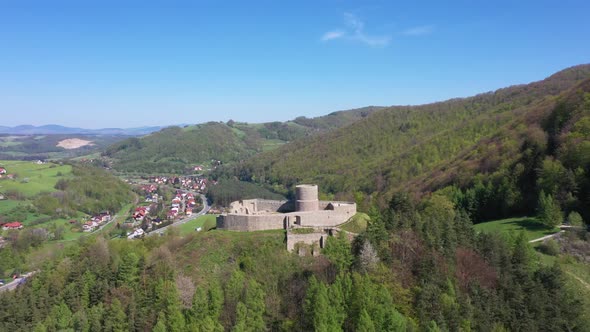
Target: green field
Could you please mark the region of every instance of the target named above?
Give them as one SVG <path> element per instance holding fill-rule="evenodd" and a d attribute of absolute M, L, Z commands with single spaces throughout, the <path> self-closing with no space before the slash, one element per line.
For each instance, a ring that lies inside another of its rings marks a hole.
<path fill-rule="evenodd" d="M 13 180 L 4 178 L 0 180 L 0 192 L 17 191 L 30 198 L 42 192 L 48 192 L 55 191 L 54 186 L 61 177 L 70 175 L 73 168 L 69 165 L 59 165 L 51 163 L 47 163 L 39 165 L 29 161 L 0 161 L 0 166 L 7 169 L 8 174 L 16 174 L 17 178 Z"/>
<path fill-rule="evenodd" d="M 217 215 L 208 214 L 199 217 L 177 227 L 181 235 L 187 235 L 185 234 L 195 233 L 195 229 L 199 227 L 206 231 L 216 226 L 216 219 Z"/>
<path fill-rule="evenodd" d="M 273 150 L 285 144 L 285 141 L 284 141 L 277 139 L 269 139 L 264 141 L 262 147 L 263 151 L 268 151 Z"/>
<path fill-rule="evenodd" d="M 9 211 L 18 206 L 21 202 L 13 200 L 1 200 L 0 203 L 0 215 L 1 215 Z"/>
<path fill-rule="evenodd" d="M 559 228 L 548 228 L 544 225 L 538 222 L 536 218 L 524 217 L 519 218 L 512 218 L 493 221 L 481 223 L 474 225 L 474 229 L 478 232 L 500 232 L 508 234 L 513 234 L 520 231 L 524 231 L 528 239 L 533 240 L 548 235 L 559 232 Z"/>

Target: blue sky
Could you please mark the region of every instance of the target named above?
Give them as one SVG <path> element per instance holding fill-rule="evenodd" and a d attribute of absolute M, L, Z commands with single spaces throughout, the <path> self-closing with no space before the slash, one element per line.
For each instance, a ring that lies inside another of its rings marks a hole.
<path fill-rule="evenodd" d="M 34 124 L 39 125 L 52 123 L 90 128 L 107 127 L 127 127 L 234 120 L 256 122 L 292 119 L 298 116 L 317 116 L 340 110 L 372 105 L 419 104 L 471 95 L 511 85 L 539 80 L 569 66 L 590 62 L 590 2 L 583 1 L 366 1 L 43 1 L 0 1 L 0 125 Z"/>

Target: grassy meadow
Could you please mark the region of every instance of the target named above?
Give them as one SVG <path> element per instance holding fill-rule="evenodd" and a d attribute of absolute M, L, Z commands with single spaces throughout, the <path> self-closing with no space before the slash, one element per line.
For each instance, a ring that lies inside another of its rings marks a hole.
<path fill-rule="evenodd" d="M 185 235 L 189 234 L 194 233 L 196 228 L 201 227 L 202 231 L 206 231 L 216 226 L 216 219 L 217 215 L 209 214 L 201 216 L 190 221 L 177 227 L 181 235 Z"/>
<path fill-rule="evenodd" d="M 70 175 L 73 168 L 69 165 L 60 165 L 52 163 L 38 164 L 28 161 L 0 161 L 0 167 L 6 168 L 8 174 L 17 174 L 16 179 L 10 179 L 4 178 L 0 179 L 0 192 L 6 193 L 12 191 L 16 191 L 22 194 L 28 198 L 30 198 L 42 192 L 50 192 L 55 191 L 54 186 L 61 177 L 66 177 Z"/>
<path fill-rule="evenodd" d="M 513 234 L 520 231 L 524 231 L 528 239 L 533 240 L 544 236 L 553 234 L 558 232 L 559 228 L 549 228 L 539 222 L 536 218 L 526 217 L 520 217 L 518 218 L 511 218 L 485 222 L 474 225 L 475 230 L 478 232 L 500 232 L 508 234 Z"/>
<path fill-rule="evenodd" d="M 360 213 L 355 214 L 352 218 L 351 218 L 344 224 L 339 227 L 344 230 L 349 232 L 358 234 L 366 230 L 369 220 L 370 222 L 370 218 L 367 214 L 358 212 Z"/>

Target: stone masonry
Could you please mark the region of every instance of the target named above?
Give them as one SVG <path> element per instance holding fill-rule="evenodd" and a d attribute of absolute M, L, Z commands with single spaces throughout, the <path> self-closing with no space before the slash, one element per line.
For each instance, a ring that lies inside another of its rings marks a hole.
<path fill-rule="evenodd" d="M 217 228 L 235 231 L 251 231 L 281 229 L 289 230 L 295 228 L 314 228 L 314 233 L 302 235 L 287 231 L 289 250 L 293 249 L 295 243 L 301 242 L 312 245 L 317 242 L 322 248 L 327 232 L 333 227 L 343 224 L 356 214 L 356 204 L 352 202 L 326 201 L 318 201 L 318 187 L 314 185 L 297 185 L 296 190 L 296 199 L 292 201 L 280 201 L 256 199 L 238 201 L 231 203 L 227 213 L 220 215 L 217 219 Z M 302 240 L 294 242 L 298 237 Z"/>

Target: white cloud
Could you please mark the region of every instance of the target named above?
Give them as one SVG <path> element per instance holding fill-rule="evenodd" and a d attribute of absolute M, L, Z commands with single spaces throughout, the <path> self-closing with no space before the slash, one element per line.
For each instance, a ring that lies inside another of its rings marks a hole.
<path fill-rule="evenodd" d="M 423 26 L 419 26 L 407 29 L 402 32 L 403 35 L 412 36 L 421 36 L 431 34 L 434 30 L 434 26 L 430 25 L 425 25 Z"/>
<path fill-rule="evenodd" d="M 335 30 L 333 31 L 329 31 L 324 34 L 321 39 L 323 40 L 321 41 L 326 41 L 340 38 L 344 36 L 345 34 L 346 33 L 340 30 Z"/>
<path fill-rule="evenodd" d="M 321 38 L 322 41 L 328 41 L 338 39 L 346 39 L 363 43 L 372 47 L 383 47 L 388 45 L 391 39 L 389 36 L 380 36 L 365 34 L 364 27 L 364 22 L 362 21 L 353 14 L 349 13 L 345 13 L 344 16 L 346 27 L 345 29 L 335 30 L 327 32 Z"/>

